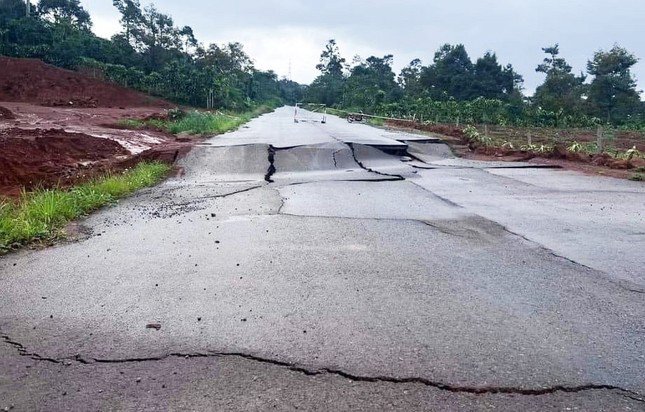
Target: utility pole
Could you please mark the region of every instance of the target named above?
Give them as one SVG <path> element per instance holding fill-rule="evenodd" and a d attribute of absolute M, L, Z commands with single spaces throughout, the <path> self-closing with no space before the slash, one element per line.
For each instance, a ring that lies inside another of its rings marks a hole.
<path fill-rule="evenodd" d="M 292 69 L 291 59 L 289 59 L 288 76 L 287 78 L 290 82 L 291 80 L 291 67 Z"/>
<path fill-rule="evenodd" d="M 26 17 L 30 17 L 31 11 L 30 13 L 31 3 L 30 5 L 30 0 L 26 0 Z"/>

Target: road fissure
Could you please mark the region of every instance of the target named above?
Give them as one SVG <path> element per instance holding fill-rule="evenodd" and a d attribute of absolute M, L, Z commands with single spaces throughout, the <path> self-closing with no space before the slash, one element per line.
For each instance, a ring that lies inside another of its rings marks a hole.
<path fill-rule="evenodd" d="M 172 358 L 182 358 L 186 359 L 199 358 L 221 358 L 234 357 L 285 368 L 307 376 L 332 375 L 359 382 L 377 383 L 382 382 L 397 384 L 417 384 L 455 393 L 467 393 L 479 395 L 488 394 L 511 394 L 533 396 L 547 395 L 561 392 L 574 393 L 597 390 L 606 390 L 617 391 L 638 402 L 645 402 L 645 396 L 637 392 L 614 385 L 602 384 L 590 384 L 566 386 L 558 385 L 536 388 L 526 388 L 511 386 L 478 386 L 456 385 L 420 377 L 396 377 L 380 375 L 374 376 L 360 375 L 342 370 L 329 368 L 309 368 L 301 365 L 239 352 L 218 352 L 174 353 L 153 357 L 111 359 L 107 358 L 86 358 L 79 355 L 62 359 L 46 357 L 27 351 L 25 346 L 13 340 L 6 335 L 2 335 L 3 342 L 17 349 L 20 356 L 25 356 L 37 361 L 44 361 L 56 364 L 70 364 L 75 361 L 79 365 L 102 364 L 117 364 L 151 362 L 161 361 Z"/>

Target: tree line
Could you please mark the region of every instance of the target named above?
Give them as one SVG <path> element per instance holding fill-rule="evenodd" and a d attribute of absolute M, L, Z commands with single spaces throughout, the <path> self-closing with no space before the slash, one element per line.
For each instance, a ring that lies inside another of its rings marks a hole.
<path fill-rule="evenodd" d="M 37 5 L 28 4 L 23 0 L 1 0 L 0 5 L 0 54 L 7 56 L 36 58 L 60 67 L 85 71 L 122 85 L 139 90 L 182 104 L 240 110 L 247 109 L 255 104 L 270 101 L 294 103 L 302 98 L 303 87 L 295 82 L 280 78 L 272 71 L 257 70 L 240 43 L 202 45 L 195 37 L 192 29 L 188 26 L 178 27 L 170 16 L 160 11 L 152 4 L 143 8 L 138 0 L 113 0 L 113 4 L 121 14 L 121 31 L 108 40 L 93 35 L 91 17 L 78 0 L 40 0 Z"/>
<path fill-rule="evenodd" d="M 306 92 L 306 100 L 333 107 L 384 115 L 413 117 L 438 122 L 466 122 L 564 127 L 569 126 L 590 126 L 603 123 L 628 127 L 645 128 L 645 103 L 641 101 L 631 69 L 639 60 L 618 44 L 608 51 L 599 50 L 587 63 L 587 74 L 574 74 L 572 68 L 560 54 L 558 44 L 543 48 L 546 57 L 536 68 L 536 72 L 545 73 L 545 79 L 532 96 L 526 98 L 522 93 L 523 77 L 514 70 L 513 66 L 500 64 L 495 53 L 489 51 L 473 62 L 463 45 L 444 44 L 435 54 L 431 64 L 424 66 L 420 59 L 413 60 L 397 76 L 392 69 L 393 55 L 362 59 L 357 56 L 349 63 L 341 54 L 335 40 L 330 40 L 323 51 L 317 69 L 321 72 Z"/>

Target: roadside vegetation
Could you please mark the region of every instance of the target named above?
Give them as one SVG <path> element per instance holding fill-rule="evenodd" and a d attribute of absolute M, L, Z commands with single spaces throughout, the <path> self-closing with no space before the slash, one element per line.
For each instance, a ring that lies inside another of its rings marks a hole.
<path fill-rule="evenodd" d="M 619 141 L 611 131 L 607 132 L 600 130 L 598 136 L 591 136 L 592 140 L 583 141 L 575 140 L 576 132 L 548 131 L 532 129 L 528 131 L 515 128 L 499 128 L 477 127 L 468 125 L 462 131 L 467 140 L 475 147 L 495 149 L 505 149 L 509 151 L 519 151 L 532 153 L 536 155 L 548 155 L 558 151 L 564 152 L 574 155 L 590 156 L 602 154 L 613 158 L 630 162 L 645 160 L 645 153 L 641 152 L 635 145 L 631 147 L 619 147 L 629 142 L 638 142 L 640 137 L 632 135 L 630 140 L 625 137 Z M 640 167 L 634 170 L 638 171 L 643 168 Z"/>
<path fill-rule="evenodd" d="M 445 44 L 437 51 L 429 64 L 424 65 L 421 59 L 415 59 L 397 75 L 392 71 L 393 56 L 354 58 L 351 64 L 343 57 L 335 40 L 330 40 L 321 54 L 317 68 L 321 73 L 306 90 L 305 101 L 352 112 L 360 112 L 387 117 L 410 119 L 423 123 L 464 125 L 483 124 L 503 126 L 559 128 L 609 126 L 623 130 L 645 131 L 645 102 L 641 101 L 632 69 L 639 59 L 627 50 L 617 45 L 608 50 L 598 50 L 587 63 L 586 72 L 578 75 L 561 55 L 557 44 L 542 48 L 546 56 L 536 67 L 536 71 L 544 75 L 544 80 L 531 97 L 522 94 L 523 78 L 510 64 L 502 65 L 494 52 L 488 52 L 473 61 L 462 44 Z"/>
<path fill-rule="evenodd" d="M 166 177 L 170 170 L 170 166 L 156 162 L 144 162 L 139 164 L 135 167 L 120 174 L 110 175 L 84 183 L 69 189 L 46 189 L 23 193 L 19 199 L 0 199 L 0 255 L 20 246 L 39 240 L 48 240 L 57 238 L 62 234 L 61 230 L 69 221 L 87 214 L 103 206 L 113 204 L 119 199 L 132 193 L 139 189 L 157 184 Z"/>
<path fill-rule="evenodd" d="M 268 102 L 270 103 L 258 106 L 251 110 L 241 113 L 230 112 L 226 113 L 219 111 L 201 111 L 197 110 L 185 111 L 178 109 L 170 110 L 164 118 L 137 119 L 128 119 L 122 120 L 119 124 L 125 127 L 137 129 L 142 128 L 151 128 L 165 131 L 174 134 L 207 135 L 215 135 L 225 133 L 236 129 L 245 123 L 260 115 L 271 111 L 281 104 L 278 102 Z"/>
<path fill-rule="evenodd" d="M 301 99 L 304 86 L 286 79 L 279 79 L 276 72 L 256 69 L 251 58 L 240 43 L 217 44 L 201 44 L 189 26 L 177 26 L 171 16 L 162 12 L 152 4 L 142 7 L 140 0 L 112 0 L 113 4 L 120 14 L 122 30 L 110 39 L 104 39 L 92 34 L 92 18 L 78 0 L 41 0 L 31 6 L 29 15 L 26 15 L 26 0 L 0 0 L 0 54 L 11 57 L 36 58 L 56 66 L 79 71 L 89 76 L 108 81 L 183 105 L 239 111 L 251 110 L 256 104 L 276 99 L 293 104 Z"/>

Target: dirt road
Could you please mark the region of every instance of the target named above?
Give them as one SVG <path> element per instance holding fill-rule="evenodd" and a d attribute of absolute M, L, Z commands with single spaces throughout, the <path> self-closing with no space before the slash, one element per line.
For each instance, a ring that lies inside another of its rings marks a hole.
<path fill-rule="evenodd" d="M 325 125 L 313 114 L 294 124 L 292 107 L 255 119 L 245 128 L 201 143 L 183 160 L 184 174 L 82 221 L 81 239 L 44 250 L 21 252 L 0 258 L 0 406 L 15 410 L 174 409 L 209 410 L 566 410 L 643 410 L 645 406 L 645 184 L 594 177 L 522 163 L 492 163 L 455 159 L 441 142 L 409 134 L 389 132 L 331 117 Z"/>

